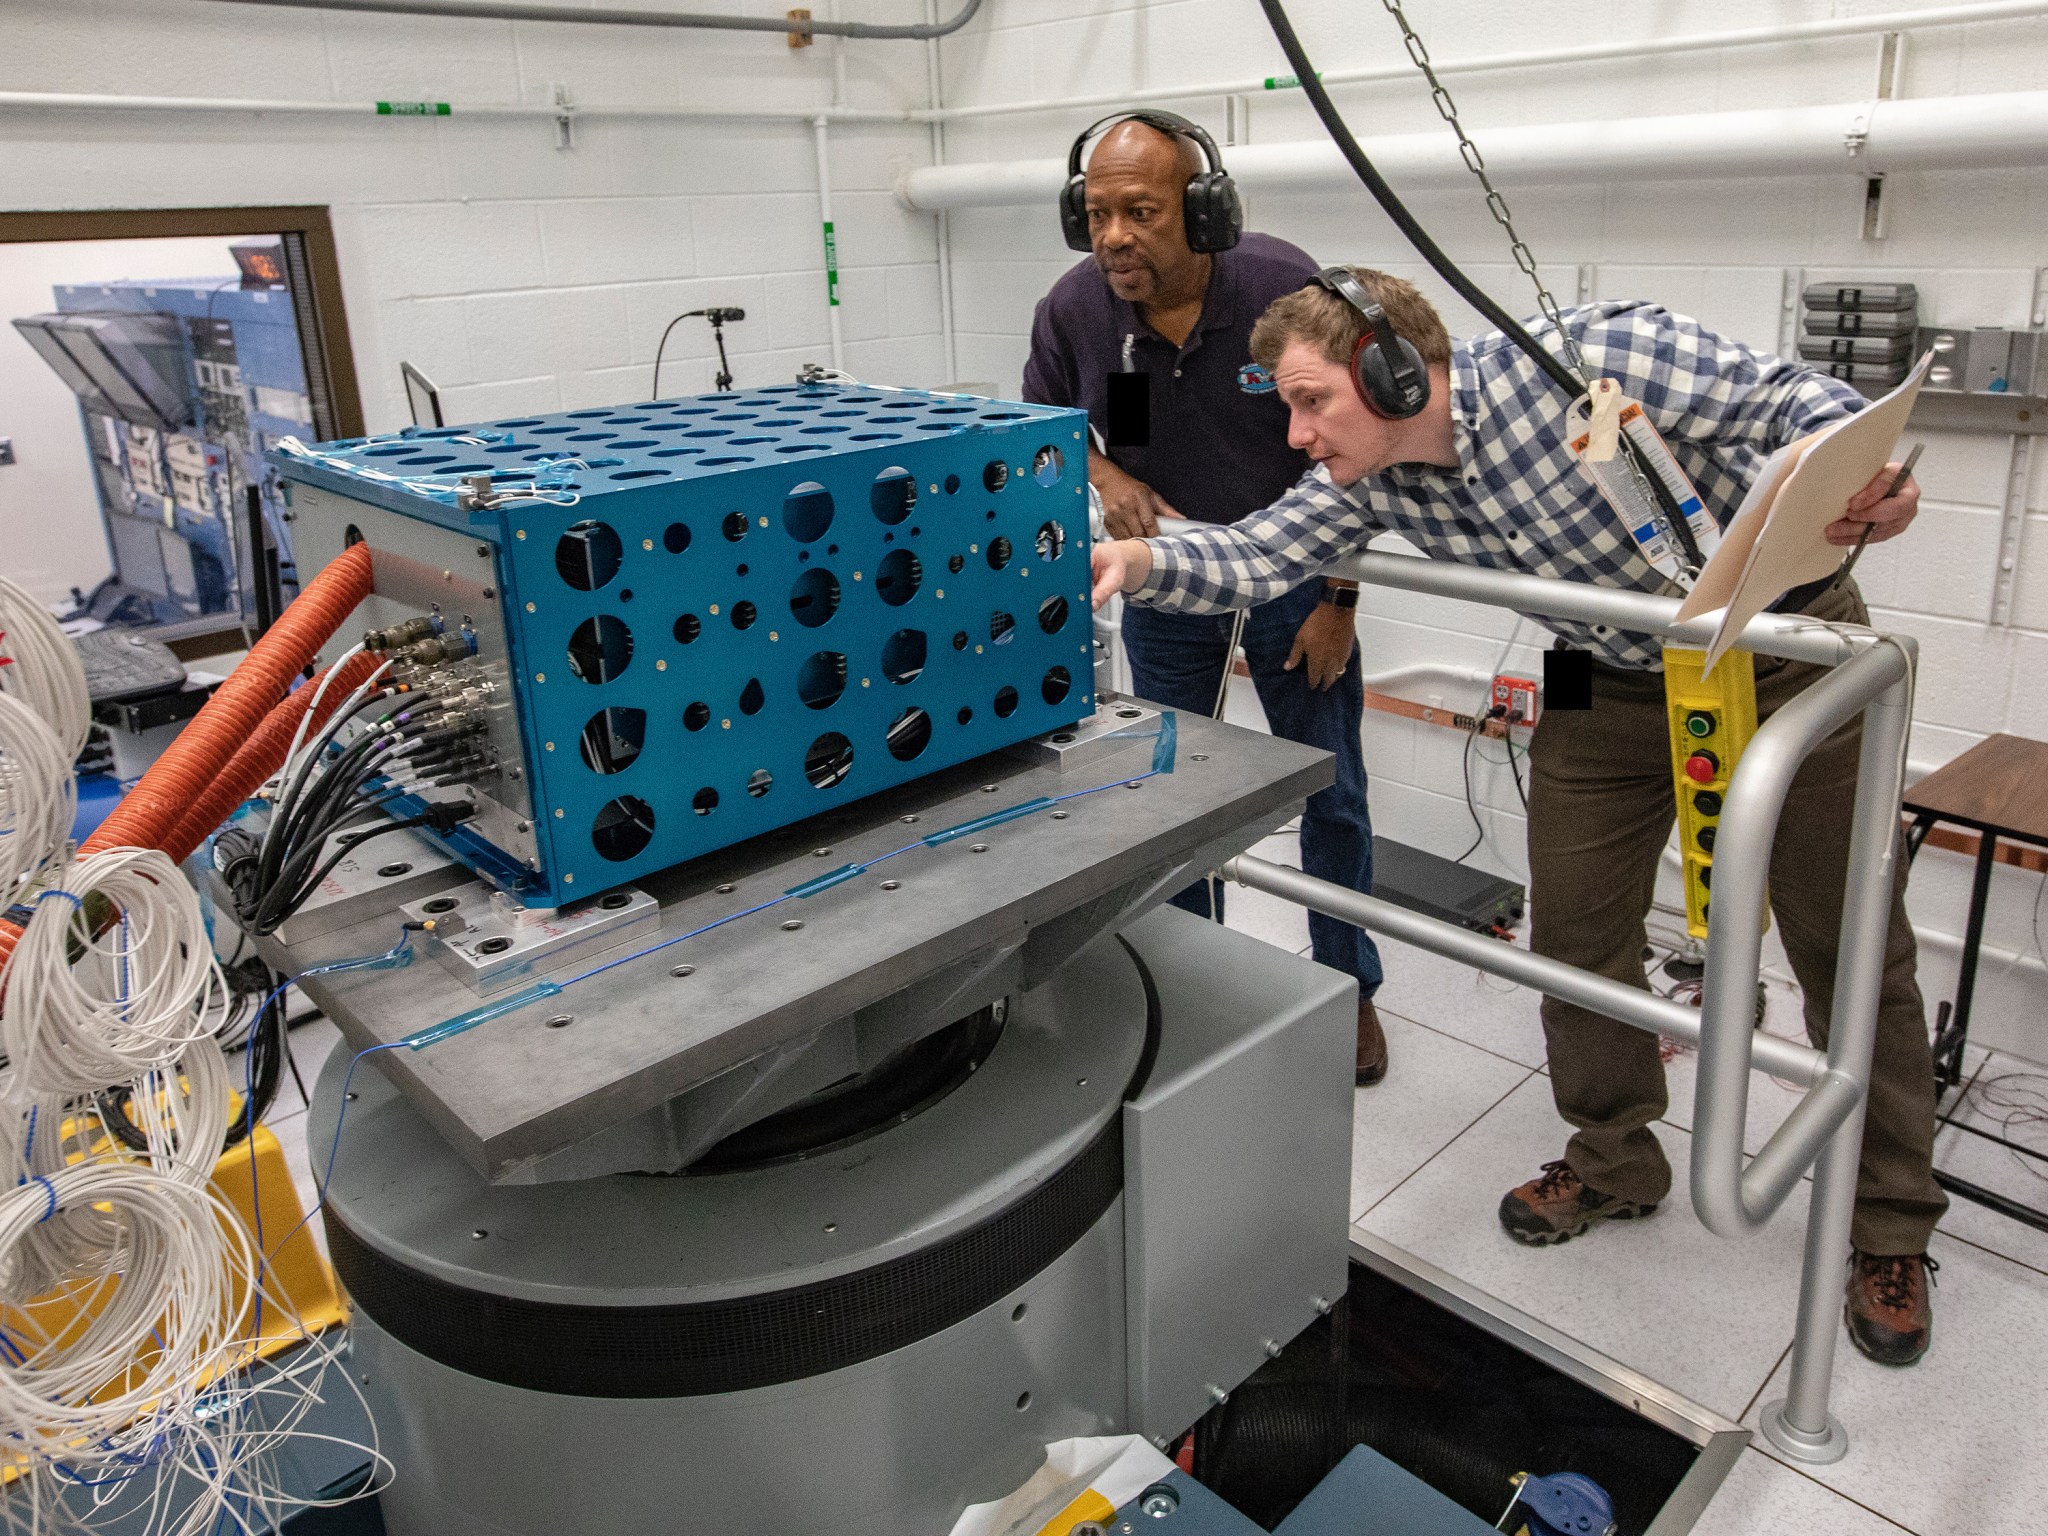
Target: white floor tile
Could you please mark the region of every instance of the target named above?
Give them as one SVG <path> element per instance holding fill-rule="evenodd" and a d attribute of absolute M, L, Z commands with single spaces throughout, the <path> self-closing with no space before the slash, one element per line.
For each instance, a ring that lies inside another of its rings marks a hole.
<path fill-rule="evenodd" d="M 2042 1483 L 2048 1469 L 2048 1326 L 2048 1276 L 1937 1235 L 1931 1251 L 1943 1267 L 1934 1294 L 1934 1342 L 1928 1357 L 1910 1370 L 1887 1369 L 1861 1358 L 1844 1337 L 1838 1350 L 1831 1407 L 1851 1436 L 1848 1455 L 1834 1465 L 1803 1468 L 1806 1474 L 1923 1536 L 2032 1536 L 2041 1529 Z M 1785 1386 L 1782 1368 L 1762 1397 L 1765 1402 L 1781 1397 Z"/>
<path fill-rule="evenodd" d="M 1790 1114 L 1804 1091 L 1786 1082 L 1753 1072 L 1751 1076 L 1743 1142 L 1745 1151 L 1753 1156 Z M 1688 1045 L 1666 1063 L 1668 1106 L 1663 1122 L 1688 1133 L 1693 1125 L 1698 1075 L 1697 1052 Z"/>
<path fill-rule="evenodd" d="M 1752 1448 L 1744 1452 L 1692 1531 L 1691 1536 L 1846 1536 L 1896 1536 L 1901 1528 Z"/>
<path fill-rule="evenodd" d="M 1943 1127 L 1936 1141 L 1936 1167 L 2023 1203 L 2048 1211 L 2048 1162 L 2027 1159 L 1957 1128 Z M 1965 1094 L 1947 1099 L 1952 1116 L 2026 1145 L 2048 1150 L 2048 1127 L 2017 1125 L 2008 1130 L 2002 1123 L 2004 1115 L 1985 1102 L 1985 1096 L 2024 1093 L 2048 1107 L 2048 1073 L 2023 1060 L 1995 1052 L 1976 1071 Z M 1939 1230 L 2039 1270 L 2048 1271 L 2048 1234 L 1952 1194 L 1950 1209 Z M 2015 1073 L 2025 1075 L 2025 1082 L 2010 1081 Z"/>
<path fill-rule="evenodd" d="M 1352 1165 L 1352 1211 L 1362 1214 L 1443 1148 L 1529 1075 L 1529 1069 L 1399 1017 L 1381 1015 L 1389 1046 L 1389 1072 L 1380 1084 L 1356 1091 Z"/>
<path fill-rule="evenodd" d="M 1609 1224 L 1558 1248 L 1528 1248 L 1511 1241 L 1497 1224 L 1497 1204 L 1505 1191 L 1534 1175 L 1541 1163 L 1559 1155 L 1567 1134 L 1553 1107 L 1548 1079 L 1534 1075 L 1367 1214 L 1361 1225 L 1732 1419 L 1741 1414 L 1791 1339 L 1807 1196 L 1802 1186 L 1762 1233 L 1740 1242 L 1718 1238 L 1699 1224 L 1688 1199 L 1690 1137 L 1668 1127 L 1659 1134 L 1674 1168 L 1674 1194 L 1648 1222 Z"/>
<path fill-rule="evenodd" d="M 1301 868 L 1299 827 L 1291 826 L 1268 836 L 1248 850 L 1249 854 L 1264 860 L 1297 869 Z"/>
<path fill-rule="evenodd" d="M 1546 1062 L 1546 1048 L 1539 1015 L 1540 994 L 1381 935 L 1377 936 L 1386 980 L 1375 1000 L 1382 1013 L 1390 1012 L 1448 1034 L 1527 1067 L 1541 1068 Z"/>

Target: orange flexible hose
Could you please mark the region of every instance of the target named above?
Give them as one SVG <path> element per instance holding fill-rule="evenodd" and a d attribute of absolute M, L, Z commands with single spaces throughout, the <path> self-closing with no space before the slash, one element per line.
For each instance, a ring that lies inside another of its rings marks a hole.
<path fill-rule="evenodd" d="M 370 546 L 361 542 L 345 550 L 308 584 L 96 831 L 78 849 L 79 858 L 111 847 L 169 847 L 170 835 L 280 699 L 288 685 L 373 588 Z M 0 972 L 4 972 L 22 932 L 19 925 L 0 919 Z"/>
<path fill-rule="evenodd" d="M 164 839 L 163 849 L 173 860 L 182 861 L 251 794 L 281 767 L 294 735 L 327 674 L 324 670 L 274 706 L 257 730 L 239 748 L 197 802 L 190 807 Z M 330 685 L 307 729 L 312 732 L 324 726 L 344 699 L 378 667 L 382 658 L 362 653 L 349 661 Z"/>

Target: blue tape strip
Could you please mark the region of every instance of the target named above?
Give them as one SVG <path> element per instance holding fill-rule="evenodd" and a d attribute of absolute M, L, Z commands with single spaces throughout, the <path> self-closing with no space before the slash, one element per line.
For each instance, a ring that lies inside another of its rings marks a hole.
<path fill-rule="evenodd" d="M 1050 798 L 1041 796 L 1012 807 L 928 835 L 922 839 L 923 845 L 934 847 L 1031 814 L 1049 807 L 1055 802 Z"/>
<path fill-rule="evenodd" d="M 870 865 L 863 863 L 849 863 L 812 880 L 786 890 L 783 895 L 801 898 L 808 898 L 854 878 L 867 871 Z"/>
<path fill-rule="evenodd" d="M 1152 763 L 1152 772 L 1169 774 L 1173 772 L 1177 749 L 1177 714 L 1172 711 L 1164 711 L 1161 717 L 1161 725 L 1155 742 Z"/>
<path fill-rule="evenodd" d="M 550 980 L 542 980 L 481 1007 L 453 1017 L 412 1035 L 397 1043 L 417 1051 L 537 1002 L 561 994 L 562 986 Z"/>

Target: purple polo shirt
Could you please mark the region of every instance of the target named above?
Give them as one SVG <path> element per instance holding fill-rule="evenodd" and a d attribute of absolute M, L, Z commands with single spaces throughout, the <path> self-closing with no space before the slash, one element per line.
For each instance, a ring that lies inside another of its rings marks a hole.
<path fill-rule="evenodd" d="M 1133 337 L 1132 368 L 1150 375 L 1150 444 L 1143 448 L 1119 447 L 1108 450 L 1112 462 L 1151 487 L 1183 516 L 1211 523 L 1231 523 L 1276 501 L 1311 467 L 1307 456 L 1287 445 L 1288 410 L 1270 389 L 1258 394 L 1245 389 L 1251 327 L 1272 301 L 1303 286 L 1319 268 L 1304 251 L 1272 236 L 1247 232 L 1235 248 L 1215 255 L 1200 319 L 1180 348 L 1151 329 L 1134 306 L 1118 298 L 1090 256 L 1063 275 L 1036 308 L 1022 394 L 1028 402 L 1086 409 L 1097 432 L 1107 431 L 1107 375 L 1121 369 L 1125 337 Z"/>

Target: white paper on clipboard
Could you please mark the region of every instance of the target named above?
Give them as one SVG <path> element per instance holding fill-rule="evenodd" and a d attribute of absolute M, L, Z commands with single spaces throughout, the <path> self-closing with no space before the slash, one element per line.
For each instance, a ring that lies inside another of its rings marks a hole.
<path fill-rule="evenodd" d="M 1748 622 L 1790 589 L 1830 576 L 1844 561 L 1845 550 L 1826 541 L 1825 528 L 1842 517 L 1848 501 L 1882 471 L 1904 428 L 1933 356 L 1930 351 L 1894 391 L 1860 411 L 1780 449 L 1759 474 L 1729 530 L 1678 614 L 1682 620 L 1721 610 L 1720 621 L 1706 655 L 1709 671 Z"/>

